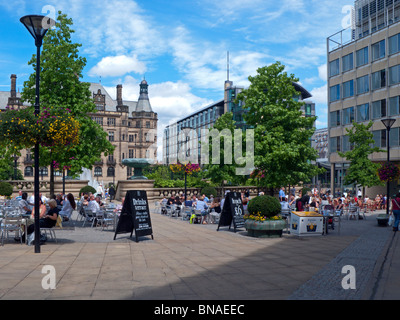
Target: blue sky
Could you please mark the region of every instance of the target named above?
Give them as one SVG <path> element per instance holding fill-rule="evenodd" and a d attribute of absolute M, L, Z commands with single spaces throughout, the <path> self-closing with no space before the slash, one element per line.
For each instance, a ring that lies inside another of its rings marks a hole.
<path fill-rule="evenodd" d="M 346 14 L 342 9 L 347 5 L 354 5 L 353 1 L 336 0 L 283 0 L 279 1 L 259 0 L 139 0 L 135 1 L 127 0 L 65 0 L 49 1 L 0 0 L 0 91 L 9 91 L 11 73 L 18 75 L 17 83 L 19 90 L 33 69 L 26 64 L 35 51 L 33 39 L 18 19 L 27 14 L 41 14 L 53 16 L 59 9 L 73 19 L 73 41 L 83 44 L 79 53 L 89 61 L 84 71 L 84 81 L 101 82 L 114 97 L 116 84 L 123 84 L 123 100 L 137 100 L 139 93 L 139 83 L 145 77 L 149 84 L 149 94 L 152 107 L 159 116 L 159 130 L 171 122 L 206 105 L 223 98 L 223 88 L 226 77 L 226 56 L 228 50 L 230 57 L 230 79 L 235 85 L 248 87 L 248 75 L 255 75 L 257 68 L 279 61 L 283 63 L 289 73 L 294 73 L 304 87 L 314 95 L 310 100 L 315 101 L 318 119 L 317 128 L 327 127 L 326 52 L 326 38 L 341 30 Z"/>

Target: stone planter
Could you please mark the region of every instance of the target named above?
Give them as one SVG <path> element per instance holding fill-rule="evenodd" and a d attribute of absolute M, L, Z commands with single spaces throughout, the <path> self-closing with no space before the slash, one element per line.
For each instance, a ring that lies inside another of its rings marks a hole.
<path fill-rule="evenodd" d="M 282 236 L 282 232 L 286 225 L 285 221 L 281 219 L 279 220 L 269 220 L 261 222 L 249 219 L 245 219 L 245 227 L 247 231 L 249 236 L 253 237 L 266 238 L 274 238 Z"/>
<path fill-rule="evenodd" d="M 377 219 L 378 225 L 379 226 L 386 226 L 388 225 L 389 217 L 388 215 L 384 214 L 379 214 L 376 219 Z"/>

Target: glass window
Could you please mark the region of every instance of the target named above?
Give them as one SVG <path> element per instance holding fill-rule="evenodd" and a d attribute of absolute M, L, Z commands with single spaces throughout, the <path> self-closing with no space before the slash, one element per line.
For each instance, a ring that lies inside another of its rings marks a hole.
<path fill-rule="evenodd" d="M 372 79 L 371 77 L 372 86 L 371 84 L 372 90 L 380 89 L 386 86 L 386 70 L 380 70 L 380 71 L 372 73 Z"/>
<path fill-rule="evenodd" d="M 354 107 L 350 107 L 343 110 L 343 123 L 344 125 L 351 124 L 354 120 Z"/>
<path fill-rule="evenodd" d="M 362 122 L 367 121 L 370 119 L 369 114 L 369 103 L 368 103 L 361 105 L 357 106 L 357 122 Z"/>
<path fill-rule="evenodd" d="M 389 68 L 389 85 L 391 85 L 396 84 L 400 82 L 400 65 L 398 65 Z"/>
<path fill-rule="evenodd" d="M 383 40 L 381 41 L 376 43 L 371 46 L 372 56 L 372 61 L 374 61 L 385 57 L 385 40 Z"/>
<path fill-rule="evenodd" d="M 375 147 L 380 147 L 378 148 L 386 147 L 386 131 L 385 129 L 383 130 L 372 131 L 373 134 L 374 144 Z"/>
<path fill-rule="evenodd" d="M 396 128 L 391 128 L 389 135 L 390 137 L 390 142 L 389 140 L 390 147 L 398 147 L 399 145 L 399 129 L 398 127 Z"/>
<path fill-rule="evenodd" d="M 345 72 L 350 70 L 353 69 L 353 53 L 350 53 L 342 58 L 342 71 Z"/>
<path fill-rule="evenodd" d="M 356 66 L 358 67 L 364 65 L 368 63 L 368 47 L 366 47 L 357 51 L 356 52 Z"/>
<path fill-rule="evenodd" d="M 338 137 L 334 137 L 330 138 L 330 152 L 334 153 L 340 151 L 340 136 Z"/>
<path fill-rule="evenodd" d="M 396 53 L 400 51 L 400 34 L 398 34 L 389 38 L 389 55 Z"/>
<path fill-rule="evenodd" d="M 33 175 L 33 168 L 31 166 L 27 166 L 24 171 L 24 176 L 28 177 L 32 177 Z"/>
<path fill-rule="evenodd" d="M 349 151 L 353 149 L 353 144 L 351 144 L 349 140 L 349 136 L 345 135 L 344 134 L 342 142 L 343 146 L 343 152 L 345 152 Z"/>
<path fill-rule="evenodd" d="M 331 102 L 335 101 L 340 100 L 340 86 L 339 84 L 331 87 L 330 88 L 330 102 Z"/>
<path fill-rule="evenodd" d="M 340 110 L 329 113 L 331 114 L 330 115 L 330 123 L 331 127 L 335 127 L 340 126 L 341 123 L 340 118 Z"/>
<path fill-rule="evenodd" d="M 369 92 L 369 75 L 364 76 L 359 78 L 357 78 L 357 94 L 362 94 L 368 92 Z"/>
<path fill-rule="evenodd" d="M 353 96 L 354 94 L 354 80 L 349 80 L 351 81 L 344 82 L 343 85 L 343 98 L 347 98 Z"/>
<path fill-rule="evenodd" d="M 100 167 L 95 167 L 94 172 L 94 176 L 102 176 L 102 168 Z"/>
<path fill-rule="evenodd" d="M 389 116 L 398 115 L 400 114 L 399 105 L 400 100 L 400 96 L 396 96 L 389 99 Z"/>
<path fill-rule="evenodd" d="M 331 77 L 339 74 L 339 59 L 336 59 L 336 60 L 329 62 L 329 76 Z"/>
<path fill-rule="evenodd" d="M 384 117 L 386 117 L 386 99 L 385 99 L 373 102 L 372 103 L 372 119 L 378 119 Z"/>

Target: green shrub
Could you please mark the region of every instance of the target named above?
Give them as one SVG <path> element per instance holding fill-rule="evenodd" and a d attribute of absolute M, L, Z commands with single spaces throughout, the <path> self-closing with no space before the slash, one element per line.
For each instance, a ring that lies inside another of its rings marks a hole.
<path fill-rule="evenodd" d="M 281 211 L 281 206 L 279 200 L 276 198 L 268 195 L 264 195 L 262 196 L 258 196 L 250 200 L 248 204 L 248 210 L 249 214 L 253 215 L 257 215 L 259 212 L 262 216 L 266 216 L 268 218 L 278 215 Z"/>
<path fill-rule="evenodd" d="M 207 187 L 202 188 L 201 193 L 201 195 L 205 194 L 208 197 L 210 197 L 211 193 L 215 198 L 217 195 L 217 191 L 214 187 L 210 186 L 205 186 Z"/>
<path fill-rule="evenodd" d="M 8 197 L 12 195 L 13 191 L 13 187 L 10 183 L 4 182 L 0 182 L 0 195 Z"/>
<path fill-rule="evenodd" d="M 97 192 L 96 189 L 95 189 L 91 186 L 87 185 L 89 186 L 86 186 L 81 188 L 79 193 L 79 197 L 82 197 L 80 196 L 84 193 L 89 193 L 89 192 L 93 194 L 95 194 Z"/>

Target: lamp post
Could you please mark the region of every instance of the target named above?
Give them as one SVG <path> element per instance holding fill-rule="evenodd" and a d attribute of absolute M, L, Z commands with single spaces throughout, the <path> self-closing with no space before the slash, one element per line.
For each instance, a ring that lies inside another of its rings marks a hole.
<path fill-rule="evenodd" d="M 389 139 L 390 135 L 390 130 L 396 120 L 391 118 L 387 118 L 381 120 L 384 125 L 385 125 L 387 133 L 387 161 L 389 164 L 390 160 L 390 143 Z M 389 199 L 389 191 L 390 193 L 389 186 L 389 181 L 387 181 L 387 193 L 386 210 L 386 214 L 389 215 L 389 204 L 390 206 Z"/>
<path fill-rule="evenodd" d="M 26 15 L 21 18 L 20 21 L 28 30 L 35 40 L 35 44 L 37 49 L 36 75 L 35 98 L 35 116 L 38 117 L 40 112 L 39 94 L 40 94 L 39 86 L 40 82 L 40 48 L 44 37 L 49 28 L 55 26 L 55 21 L 48 17 L 40 15 Z M 39 143 L 36 141 L 34 149 L 34 198 L 34 203 L 35 213 L 34 217 L 35 247 L 35 253 L 40 253 L 40 237 L 39 214 Z"/>

